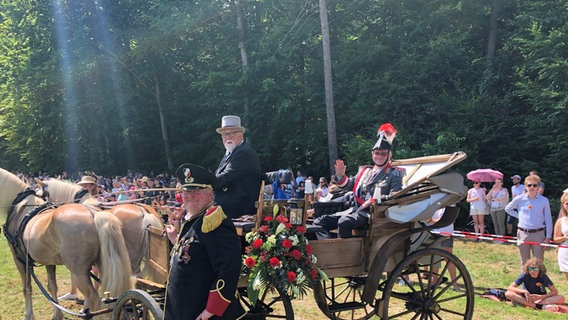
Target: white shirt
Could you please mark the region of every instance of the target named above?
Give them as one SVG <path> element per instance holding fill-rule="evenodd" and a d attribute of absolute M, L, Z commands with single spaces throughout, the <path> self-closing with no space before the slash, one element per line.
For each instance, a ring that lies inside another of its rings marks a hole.
<path fill-rule="evenodd" d="M 524 184 L 520 184 L 517 186 L 513 185 L 512 187 L 511 185 L 511 194 L 513 199 L 517 196 L 523 193 L 525 189 L 525 188 Z"/>

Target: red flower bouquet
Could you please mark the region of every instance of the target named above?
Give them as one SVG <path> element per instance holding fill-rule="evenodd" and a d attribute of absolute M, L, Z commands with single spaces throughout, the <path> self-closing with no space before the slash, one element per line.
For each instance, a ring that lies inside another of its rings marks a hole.
<path fill-rule="evenodd" d="M 292 298 L 301 297 L 321 279 L 327 279 L 326 274 L 315 266 L 317 259 L 312 253 L 312 249 L 304 235 L 305 229 L 300 226 L 292 226 L 285 215 L 278 215 L 273 218 L 269 216 L 264 219 L 263 224 L 258 230 L 247 234 L 246 239 L 249 244 L 244 257 L 244 264 L 249 274 L 247 293 L 250 300 L 256 302 L 260 292 L 275 287 L 281 294 L 285 294 Z M 274 207 L 274 212 L 279 213 L 278 205 Z"/>

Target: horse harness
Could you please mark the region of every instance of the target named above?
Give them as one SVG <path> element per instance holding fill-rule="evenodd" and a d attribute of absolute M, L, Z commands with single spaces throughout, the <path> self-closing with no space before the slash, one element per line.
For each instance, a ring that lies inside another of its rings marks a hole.
<path fill-rule="evenodd" d="M 34 208 L 30 210 L 29 207 L 24 214 L 23 218 L 15 233 L 11 234 L 8 228 L 13 221 L 16 215 L 15 210 L 18 204 L 19 204 L 30 195 L 38 196 L 33 189 L 27 188 L 20 192 L 10 206 L 11 207 L 6 218 L 6 222 L 3 226 L 3 232 L 14 251 L 15 258 L 28 268 L 37 266 L 33 258 L 27 253 L 23 239 L 23 234 L 27 225 L 31 220 L 33 218 L 42 212 L 47 209 L 55 209 L 57 206 L 49 202 L 43 204 L 38 206 L 33 206 Z M 92 206 L 86 205 L 84 206 L 94 215 L 94 211 L 101 211 L 101 209 Z"/>
<path fill-rule="evenodd" d="M 52 207 L 52 203 L 45 203 L 30 210 L 25 213 L 23 218 L 15 233 L 16 234 L 11 234 L 8 228 L 16 215 L 14 213 L 16 206 L 29 196 L 32 195 L 37 196 L 34 190 L 27 188 L 18 194 L 12 204 L 7 216 L 6 222 L 3 226 L 3 232 L 9 243 L 13 247 L 15 258 L 27 267 L 31 267 L 35 266 L 34 260 L 26 252 L 22 237 L 24 230 L 31 219 L 48 207 Z"/>

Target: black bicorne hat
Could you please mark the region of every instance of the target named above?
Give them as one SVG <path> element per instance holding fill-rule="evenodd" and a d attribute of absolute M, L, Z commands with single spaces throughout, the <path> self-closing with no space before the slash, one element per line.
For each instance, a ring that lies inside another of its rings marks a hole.
<path fill-rule="evenodd" d="M 198 165 L 190 163 L 185 163 L 180 165 L 176 171 L 176 175 L 181 185 L 180 188 L 183 190 L 197 189 L 208 188 L 212 188 L 215 184 L 216 180 L 216 176 L 210 171 L 208 169 Z"/>

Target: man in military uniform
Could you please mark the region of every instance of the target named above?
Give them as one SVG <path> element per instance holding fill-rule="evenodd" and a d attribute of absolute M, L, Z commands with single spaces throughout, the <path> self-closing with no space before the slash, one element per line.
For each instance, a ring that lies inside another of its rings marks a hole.
<path fill-rule="evenodd" d="M 212 187 L 215 182 L 215 177 L 209 170 L 194 164 L 183 164 L 178 169 L 176 174 L 181 184 L 182 193 L 185 212 L 179 232 L 172 225 L 168 225 L 166 229 L 167 236 L 174 244 L 170 270 L 166 293 L 164 319 L 238 319 L 245 314 L 237 296 L 237 284 L 242 264 L 241 255 L 240 239 L 237 235 L 231 220 L 227 218 L 220 206 L 213 205 L 214 196 Z"/>
<path fill-rule="evenodd" d="M 374 199 L 373 196 L 387 196 L 393 192 L 398 191 L 402 189 L 402 172 L 391 166 L 391 160 L 392 156 L 391 147 L 396 131 L 389 123 L 379 126 L 379 138 L 373 147 L 371 155 L 375 166 L 361 166 L 357 175 L 353 178 L 348 178 L 345 173 L 346 167 L 342 160 L 337 160 L 335 166 L 335 182 L 339 188 L 346 190 L 352 190 L 354 199 L 354 207 L 347 210 L 332 214 L 319 217 L 313 223 L 320 226 L 325 230 L 317 232 L 318 239 L 330 238 L 329 231 L 337 228 L 339 238 L 348 238 L 352 237 L 352 230 L 364 228 L 368 224 L 370 217 L 369 207 L 373 201 L 381 201 L 381 199 Z"/>

